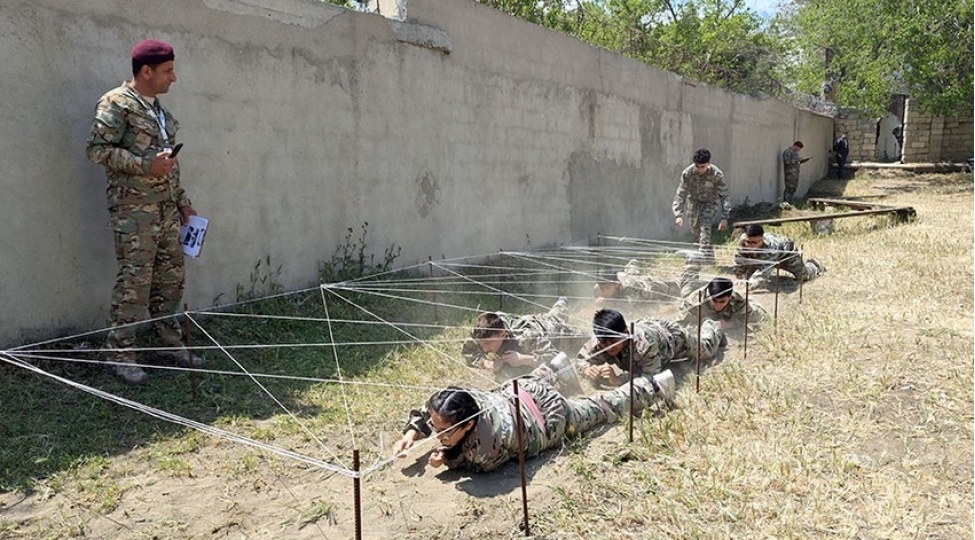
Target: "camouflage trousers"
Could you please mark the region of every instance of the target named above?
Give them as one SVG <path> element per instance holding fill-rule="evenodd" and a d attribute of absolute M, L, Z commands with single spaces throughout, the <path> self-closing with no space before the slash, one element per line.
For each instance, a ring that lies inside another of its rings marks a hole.
<path fill-rule="evenodd" d="M 676 350 L 673 359 L 687 357 L 694 358 L 698 358 L 698 343 L 700 343 L 700 360 L 707 360 L 713 358 L 721 346 L 722 341 L 726 341 L 724 332 L 714 320 L 708 319 L 703 319 L 700 325 L 700 337 L 698 337 L 698 325 L 696 322 L 689 328 L 684 330 L 686 335 L 683 349 Z M 666 368 L 666 363 L 662 366 Z"/>
<path fill-rule="evenodd" d="M 169 347 L 182 347 L 182 331 L 174 317 L 166 317 L 176 312 L 183 293 L 185 282 L 183 251 L 179 240 L 180 219 L 175 203 L 167 202 L 158 204 L 120 205 L 111 210 L 111 226 L 114 231 L 115 248 L 118 271 L 112 295 L 110 318 L 112 328 L 107 339 L 107 347 L 118 349 L 134 347 L 138 322 L 144 319 L 147 311 L 152 319 L 162 318 L 152 323 L 162 345 Z M 115 356 L 120 359 L 132 361 L 131 353 L 118 352 Z"/>
<path fill-rule="evenodd" d="M 797 281 L 809 281 L 818 275 L 819 271 L 815 264 L 808 262 L 804 262 L 799 252 L 790 252 L 787 256 L 783 257 L 779 263 L 774 266 L 792 274 Z M 774 276 L 774 268 L 772 272 Z"/>
<path fill-rule="evenodd" d="M 785 185 L 783 195 L 784 201 L 791 203 L 799 183 L 799 179 L 800 169 L 798 165 L 791 166 L 787 165 L 784 170 L 784 183 Z"/>
<path fill-rule="evenodd" d="M 566 398 L 551 385 L 551 373 L 539 368 L 530 375 L 519 379 L 520 387 L 532 396 L 544 417 L 546 433 L 528 431 L 529 439 L 526 443 L 526 452 L 533 456 L 542 450 L 557 445 L 565 435 L 572 436 L 587 432 L 603 424 L 611 423 L 627 416 L 630 410 L 630 382 L 611 391 L 597 393 L 589 396 L 576 398 Z M 650 380 L 644 377 L 637 377 L 634 381 L 634 410 L 641 411 L 652 403 L 654 392 Z"/>
<path fill-rule="evenodd" d="M 692 235 L 698 245 L 701 252 L 713 258 L 712 232 L 714 225 L 714 219 L 718 210 L 718 204 L 709 202 L 694 202 L 689 205 L 687 211 L 688 219 Z"/>

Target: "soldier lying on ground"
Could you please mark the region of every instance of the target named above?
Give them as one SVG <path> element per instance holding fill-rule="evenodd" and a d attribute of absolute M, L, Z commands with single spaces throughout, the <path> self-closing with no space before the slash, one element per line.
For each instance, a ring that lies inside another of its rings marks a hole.
<path fill-rule="evenodd" d="M 463 345 L 462 354 L 472 366 L 493 370 L 499 377 L 505 379 L 526 374 L 536 367 L 551 361 L 561 352 L 552 340 L 582 335 L 582 331 L 567 323 L 567 299 L 561 296 L 547 313 L 518 316 L 500 312 L 485 312 L 478 316 L 470 336 Z"/>
<path fill-rule="evenodd" d="M 739 279 L 748 279 L 758 272 L 766 279 L 776 267 L 791 273 L 797 281 L 808 281 L 821 274 L 825 273 L 825 268 L 813 259 L 803 262 L 802 255 L 795 249 L 793 241 L 784 236 L 771 233 L 766 233 L 761 225 L 753 224 L 747 226 L 741 236 L 735 256 L 735 263 L 734 274 Z"/>
<path fill-rule="evenodd" d="M 697 292 L 685 297 L 681 307 L 682 314 L 681 323 L 695 331 L 699 320 L 709 319 L 717 322 L 720 328 L 726 331 L 744 324 L 746 311 L 750 329 L 768 317 L 766 310 L 759 304 L 750 299 L 746 302 L 745 298 L 733 289 L 733 284 L 730 279 L 723 277 L 715 277 L 708 284 L 703 292 L 701 301 L 699 301 Z"/>
<path fill-rule="evenodd" d="M 629 261 L 621 272 L 614 269 L 605 269 L 598 274 L 597 282 L 594 288 L 594 295 L 597 303 L 603 303 L 611 299 L 625 299 L 632 303 L 636 301 L 655 302 L 664 302 L 679 301 L 681 297 L 701 286 L 697 283 L 700 263 L 696 261 L 685 264 L 678 279 L 662 279 L 641 273 L 638 260 L 634 259 Z"/>
<path fill-rule="evenodd" d="M 631 341 L 633 353 L 633 376 L 651 376 L 666 368 L 671 361 L 686 357 L 697 357 L 697 332 L 691 333 L 676 322 L 652 318 L 645 318 L 634 321 L 634 334 L 632 335 L 622 314 L 616 310 L 602 309 L 595 313 L 593 320 L 593 336 L 579 352 L 576 359 L 576 369 L 587 379 L 597 384 L 617 386 L 626 382 L 631 378 L 630 369 Z M 710 359 L 726 341 L 724 333 L 713 320 L 704 320 L 701 329 L 701 360 Z"/>
<path fill-rule="evenodd" d="M 526 457 L 533 457 L 547 449 L 559 446 L 565 437 L 581 434 L 603 424 L 614 422 L 628 414 L 630 407 L 630 390 L 628 384 L 613 391 L 575 399 L 566 398 L 552 386 L 553 374 L 543 366 L 530 375 L 518 379 L 519 391 L 516 397 L 511 384 L 490 392 L 468 388 L 449 387 L 431 396 L 424 407 L 411 410 L 403 437 L 393 445 L 393 454 L 401 457 L 422 437 L 435 436 L 439 443 L 426 462 L 432 467 L 464 468 L 479 472 L 489 472 L 517 457 L 519 452 L 514 400 L 520 400 L 520 417 L 523 425 L 522 440 Z M 634 402 L 635 410 L 640 411 L 655 402 L 671 402 L 675 396 L 674 376 L 667 371 L 652 378 L 638 377 L 633 379 Z"/>

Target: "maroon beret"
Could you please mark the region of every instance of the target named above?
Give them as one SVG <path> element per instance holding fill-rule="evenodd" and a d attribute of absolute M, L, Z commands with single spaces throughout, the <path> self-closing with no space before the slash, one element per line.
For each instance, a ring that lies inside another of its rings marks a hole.
<path fill-rule="evenodd" d="M 132 60 L 136 61 L 149 65 L 153 65 L 175 60 L 174 48 L 169 43 L 159 40 L 151 39 L 147 39 L 140 42 L 133 47 L 131 54 Z"/>

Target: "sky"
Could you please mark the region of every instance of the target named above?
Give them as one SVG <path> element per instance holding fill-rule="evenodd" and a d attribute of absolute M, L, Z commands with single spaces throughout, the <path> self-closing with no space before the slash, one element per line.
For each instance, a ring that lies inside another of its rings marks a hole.
<path fill-rule="evenodd" d="M 778 5 L 784 0 L 745 0 L 744 4 L 759 15 L 766 19 L 771 17 L 776 13 Z"/>

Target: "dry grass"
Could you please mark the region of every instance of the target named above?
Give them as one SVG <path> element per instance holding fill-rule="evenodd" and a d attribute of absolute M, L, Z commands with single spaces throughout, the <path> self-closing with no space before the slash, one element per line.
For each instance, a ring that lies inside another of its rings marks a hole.
<path fill-rule="evenodd" d="M 846 195 L 883 195 L 882 202 L 914 205 L 918 221 L 898 226 L 881 217 L 837 220 L 834 233 L 816 237 L 804 223 L 782 228 L 830 271 L 804 288 L 801 305 L 796 291 L 782 296 L 778 322 L 750 341 L 747 360 L 734 342 L 722 362 L 706 370 L 697 394 L 692 376 L 684 376 L 676 411 L 637 421 L 634 445 L 625 442 L 626 429 L 617 426 L 598 436 L 571 442 L 560 452 L 531 461 L 529 469 L 533 537 L 550 539 L 711 538 L 962 539 L 972 537 L 973 415 L 973 251 L 971 174 L 909 176 L 890 174 L 859 177 L 846 186 Z M 106 459 L 95 459 L 39 483 L 40 491 L 21 505 L 12 505 L 16 494 L 1 495 L 0 538 L 351 538 L 350 480 L 303 469 L 239 446 L 190 434 Z M 521 514 L 516 466 L 487 475 L 431 475 L 409 461 L 384 468 L 363 482 L 364 538 L 518 538 Z M 365 439 L 396 436 L 404 404 L 418 404 L 424 397 L 407 388 L 337 394 L 325 386 L 300 397 L 327 418 L 349 398 Z M 405 357 L 396 352 L 367 376 L 409 384 L 436 385 L 460 375 L 454 371 L 430 372 L 437 359 L 431 352 Z M 256 436 L 313 447 L 287 418 L 239 421 Z M 344 427 L 305 417 L 323 437 L 339 436 Z"/>

